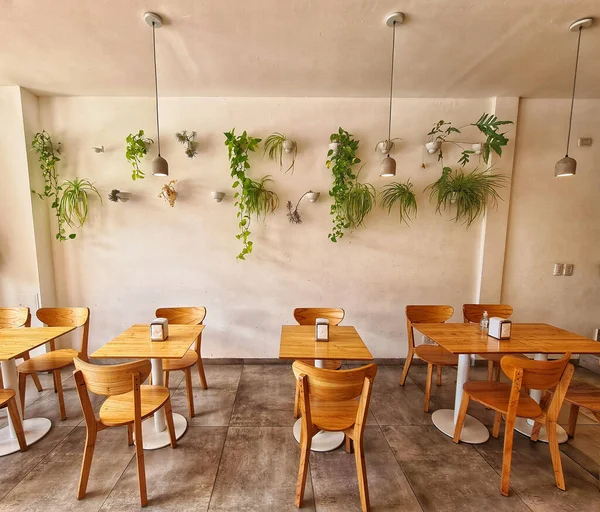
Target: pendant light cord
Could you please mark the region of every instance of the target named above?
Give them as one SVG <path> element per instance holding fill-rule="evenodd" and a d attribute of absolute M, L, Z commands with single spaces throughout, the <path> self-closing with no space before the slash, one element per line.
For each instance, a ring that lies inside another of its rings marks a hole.
<path fill-rule="evenodd" d="M 152 25 L 153 54 L 154 70 L 155 96 L 156 113 L 157 135 L 158 155 L 159 157 L 161 153 L 160 148 L 160 139 L 159 116 L 159 109 L 158 92 L 157 69 L 156 51 L 155 34 L 155 22 L 153 22 Z"/>
<path fill-rule="evenodd" d="M 396 20 L 393 23 L 392 49 L 391 56 L 391 66 L 390 89 L 389 112 L 388 135 L 388 143 L 391 147 L 391 136 L 392 114 L 393 90 L 394 73 L 395 39 L 395 34 Z M 389 157 L 389 151 L 387 156 Z"/>
<path fill-rule="evenodd" d="M 578 38 L 576 58 L 574 74 L 572 93 L 572 98 L 570 110 L 570 115 L 568 133 L 566 152 L 566 157 L 568 157 L 569 146 L 570 142 L 572 122 L 573 115 L 576 86 L 578 66 L 579 55 L 580 49 L 580 45 L 582 30 L 583 26 L 580 26 L 578 32 Z"/>

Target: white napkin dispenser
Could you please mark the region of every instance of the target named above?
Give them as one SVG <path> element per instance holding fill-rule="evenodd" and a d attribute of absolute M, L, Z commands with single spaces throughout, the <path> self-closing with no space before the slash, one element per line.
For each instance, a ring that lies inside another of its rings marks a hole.
<path fill-rule="evenodd" d="M 151 322 L 150 327 L 150 335 L 151 341 L 165 341 L 168 337 L 168 319 L 164 318 L 157 318 Z"/>
<path fill-rule="evenodd" d="M 502 340 L 510 339 L 512 326 L 512 321 L 498 317 L 491 317 L 489 320 L 488 335 L 497 339 Z"/>
<path fill-rule="evenodd" d="M 316 341 L 329 341 L 329 320 L 324 318 L 317 318 L 315 326 L 315 337 Z"/>

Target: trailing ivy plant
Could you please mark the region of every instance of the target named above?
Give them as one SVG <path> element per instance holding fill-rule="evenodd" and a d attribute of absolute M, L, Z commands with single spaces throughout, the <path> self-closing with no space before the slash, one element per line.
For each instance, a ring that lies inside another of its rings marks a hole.
<path fill-rule="evenodd" d="M 56 168 L 57 163 L 60 161 L 60 143 L 54 144 L 49 134 L 45 130 L 35 134 L 31 144 L 31 148 L 38 156 L 44 180 L 44 189 L 42 193 L 31 190 L 41 199 L 51 199 L 51 207 L 54 211 L 57 222 L 57 232 L 55 236 L 56 240 L 63 241 L 75 238 L 75 233 L 67 235 L 64 226 L 64 220 L 60 213 L 60 204 L 62 187 L 59 183 L 59 175 Z"/>
<path fill-rule="evenodd" d="M 249 136 L 245 130 L 241 135 L 235 135 L 235 128 L 225 134 L 225 144 L 228 149 L 231 175 L 235 180 L 232 187 L 236 190 L 234 194 L 235 205 L 238 209 L 237 215 L 239 232 L 235 237 L 243 243 L 243 247 L 236 259 L 245 260 L 246 256 L 252 253 L 253 243 L 249 238 L 251 234 L 250 229 L 251 216 L 264 217 L 268 213 L 272 213 L 279 205 L 279 198 L 275 193 L 267 189 L 266 184 L 272 180 L 268 175 L 259 180 L 254 180 L 247 176 L 247 172 L 250 168 L 248 153 L 256 151 L 261 139 Z"/>
<path fill-rule="evenodd" d="M 59 205 L 59 214 L 63 222 L 67 224 L 71 227 L 80 228 L 84 225 L 87 220 L 88 210 L 88 195 L 94 193 L 102 200 L 97 188 L 87 179 L 80 179 L 76 177 L 73 181 L 66 180 L 62 186 L 63 190 Z M 71 238 L 76 238 L 74 233 Z"/>
<path fill-rule="evenodd" d="M 500 196 L 497 189 L 505 187 L 508 180 L 507 176 L 500 174 L 491 174 L 491 168 L 483 170 L 477 168 L 468 173 L 461 169 L 454 170 L 449 167 L 444 167 L 441 177 L 435 182 L 427 187 L 425 191 L 430 190 L 430 199 L 436 199 L 436 212 L 440 213 L 454 206 L 456 211 L 453 221 L 464 224 L 468 227 L 479 217 L 484 215 L 488 206 L 496 208 Z"/>
<path fill-rule="evenodd" d="M 181 132 L 177 132 L 175 136 L 178 142 L 186 146 L 185 153 L 190 159 L 194 158 L 197 154 L 198 143 L 195 139 L 197 134 L 195 131 L 188 133 L 186 129 Z"/>
<path fill-rule="evenodd" d="M 354 173 L 354 166 L 360 163 L 360 159 L 356 155 L 360 141 L 354 139 L 352 135 L 340 127 L 337 133 L 333 133 L 330 137 L 330 141 L 340 144 L 336 152 L 329 148 L 327 156 L 326 167 L 332 171 L 334 182 L 329 194 L 333 199 L 333 203 L 331 207 L 330 212 L 333 217 L 333 227 L 328 237 L 333 243 L 343 237 L 345 230 L 352 227 L 346 215 L 347 211 L 346 209 L 349 191 L 357 177 Z"/>
<path fill-rule="evenodd" d="M 388 215 L 396 204 L 399 212 L 400 221 L 405 222 L 408 226 L 408 222 L 412 220 L 411 217 L 416 216 L 417 212 L 417 204 L 415 194 L 413 190 L 413 186 L 409 179 L 406 183 L 394 182 L 389 184 L 384 187 L 381 197 L 382 201 L 382 206 L 388 209 Z"/>
<path fill-rule="evenodd" d="M 126 158 L 132 166 L 132 180 L 142 179 L 145 178 L 145 173 L 140 169 L 139 165 L 143 157 L 147 154 L 149 145 L 153 143 L 152 139 L 144 137 L 144 130 L 139 130 L 138 134 L 129 134 L 126 138 Z"/>

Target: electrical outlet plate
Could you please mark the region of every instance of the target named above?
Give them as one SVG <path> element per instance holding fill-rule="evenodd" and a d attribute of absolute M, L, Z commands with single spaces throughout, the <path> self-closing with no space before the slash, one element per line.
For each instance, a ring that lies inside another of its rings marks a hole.
<path fill-rule="evenodd" d="M 560 276 L 563 274 L 564 264 L 560 263 L 556 263 L 554 264 L 554 268 L 553 275 L 556 276 Z"/>
<path fill-rule="evenodd" d="M 581 147 L 588 147 L 592 146 L 593 139 L 590 137 L 584 137 L 578 139 L 578 146 Z"/>
<path fill-rule="evenodd" d="M 574 268 L 574 264 L 565 264 L 564 266 L 564 270 L 563 275 L 566 276 L 572 276 L 573 274 Z"/>

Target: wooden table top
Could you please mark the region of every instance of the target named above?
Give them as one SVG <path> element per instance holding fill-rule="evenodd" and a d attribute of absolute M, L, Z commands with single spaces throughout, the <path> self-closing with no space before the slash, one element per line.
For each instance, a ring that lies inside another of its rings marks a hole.
<path fill-rule="evenodd" d="M 481 332 L 479 325 L 462 323 L 413 324 L 414 328 L 454 354 L 514 353 L 547 353 L 600 354 L 600 343 L 580 335 L 543 323 L 513 323 L 511 336 L 510 340 L 497 340 Z"/>
<path fill-rule="evenodd" d="M 373 357 L 353 326 L 329 326 L 329 342 L 315 341 L 315 325 L 282 325 L 279 359 L 288 359 L 355 360 L 371 361 Z"/>
<path fill-rule="evenodd" d="M 138 358 L 179 359 L 183 357 L 192 344 L 204 329 L 205 325 L 182 325 L 168 324 L 169 337 L 164 341 L 150 341 L 150 324 L 136 324 L 94 352 L 90 357 L 95 358 Z"/>
<path fill-rule="evenodd" d="M 0 360 L 9 360 L 17 357 L 46 343 L 75 329 L 75 327 L 24 327 L 22 328 L 8 328 L 0 329 Z"/>

